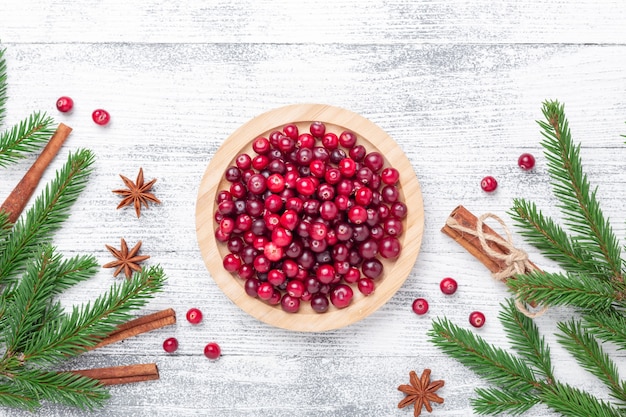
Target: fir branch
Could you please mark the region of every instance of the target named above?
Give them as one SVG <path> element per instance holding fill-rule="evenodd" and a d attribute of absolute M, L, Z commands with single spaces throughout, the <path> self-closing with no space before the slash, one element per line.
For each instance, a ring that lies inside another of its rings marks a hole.
<path fill-rule="evenodd" d="M 520 234 L 531 244 L 541 251 L 544 256 L 556 262 L 566 271 L 591 274 L 600 278 L 606 278 L 606 270 L 599 268 L 598 264 L 594 262 L 593 256 L 575 241 L 571 240 L 567 234 L 553 219 L 544 216 L 542 212 L 538 210 L 535 204 L 524 199 L 514 199 L 512 210 L 508 213 L 520 229 Z"/>
<path fill-rule="evenodd" d="M 5 49 L 0 49 L 0 126 L 4 121 L 6 112 L 7 92 L 7 73 L 6 62 L 4 58 Z"/>
<path fill-rule="evenodd" d="M 85 187 L 89 176 L 94 159 L 93 153 L 85 148 L 69 154 L 66 164 L 56 173 L 56 177 L 46 187 L 44 191 L 36 200 L 34 204 L 20 220 L 14 225 L 11 235 L 6 243 L 4 252 L 0 253 L 0 287 L 15 280 L 15 274 L 22 270 L 39 245 L 46 242 L 50 242 L 53 232 L 57 230 L 68 216 L 71 207 Z"/>
<path fill-rule="evenodd" d="M 5 167 L 12 163 L 16 162 L 20 159 L 24 158 L 29 154 L 38 150 L 48 141 L 54 132 L 54 120 L 44 113 L 34 112 L 26 119 L 0 134 L 0 167 Z"/>
<path fill-rule="evenodd" d="M 530 392 L 522 393 L 518 392 L 512 393 L 508 391 L 491 388 L 488 389 L 478 388 L 475 391 L 477 397 L 471 399 L 471 404 L 475 412 L 484 415 L 493 415 L 505 413 L 513 415 L 520 415 L 527 411 L 535 405 L 539 403 L 539 399 L 534 392 Z"/>
<path fill-rule="evenodd" d="M 562 346 L 571 353 L 580 365 L 599 379 L 608 387 L 614 398 L 622 402 L 622 405 L 626 405 L 626 392 L 623 381 L 621 382 L 616 365 L 593 336 L 587 333 L 579 320 L 571 320 L 557 325 L 561 333 L 557 334 L 557 339 Z"/>
<path fill-rule="evenodd" d="M 492 346 L 483 339 L 475 334 L 452 323 L 447 318 L 439 318 L 433 321 L 431 329 L 428 334 L 433 343 L 448 355 L 456 359 L 489 382 L 507 387 L 510 391 L 527 392 L 539 386 L 532 369 L 521 360 L 507 352 L 506 350 Z"/>
<path fill-rule="evenodd" d="M 76 407 L 86 410 L 93 410 L 103 406 L 105 401 L 110 397 L 108 390 L 98 381 L 68 372 L 55 372 L 33 369 L 16 372 L 12 380 L 23 392 L 29 393 L 39 400 L 46 400 Z"/>
<path fill-rule="evenodd" d="M 30 411 L 34 411 L 41 406 L 40 402 L 32 395 L 26 395 L 21 387 L 19 387 L 12 383 L 4 383 L 0 380 L 0 407 L 5 407 L 22 408 Z"/>
<path fill-rule="evenodd" d="M 103 334 L 108 334 L 118 325 L 131 319 L 131 311 L 142 307 L 157 292 L 161 290 L 164 283 L 165 277 L 163 270 L 158 266 L 154 266 L 133 275 L 132 279 L 126 280 L 121 284 L 112 286 L 108 293 L 99 297 L 92 304 L 88 303 L 80 307 L 74 307 L 72 313 L 64 315 L 59 321 L 49 321 L 30 341 L 29 346 L 23 351 L 24 359 L 32 363 L 54 363 L 69 356 L 74 356 L 85 351 L 87 347 L 91 347 L 98 343 Z"/>
<path fill-rule="evenodd" d="M 614 408 L 609 404 L 596 398 L 588 393 L 565 384 L 558 383 L 551 386 L 551 389 L 542 390 L 540 394 L 541 401 L 554 410 L 566 416 L 573 417 L 588 417 L 592 416 L 613 417 L 623 417 L 623 414 Z"/>
<path fill-rule="evenodd" d="M 585 309 L 593 309 L 606 310 L 610 308 L 613 303 L 619 301 L 618 296 L 609 283 L 581 274 L 577 275 L 571 274 L 553 273 L 537 271 L 517 276 L 513 279 L 507 281 L 507 286 L 523 300 L 533 300 L 539 303 L 552 306 L 560 306 L 567 305 Z"/>
<path fill-rule="evenodd" d="M 575 146 L 572 141 L 568 123 L 564 113 L 564 106 L 557 101 L 546 101 L 543 106 L 543 113 L 547 121 L 538 121 L 545 139 L 542 143 L 548 163 L 549 172 L 553 180 L 553 189 L 556 196 L 561 202 L 560 207 L 564 215 L 565 221 L 571 230 L 578 234 L 573 238 L 593 254 L 595 261 L 607 268 L 611 277 L 621 280 L 622 269 L 621 248 L 613 232 L 609 222 L 603 215 L 596 197 L 596 191 L 591 191 L 587 175 L 583 173 L 580 155 L 580 145 Z"/>
<path fill-rule="evenodd" d="M 513 299 L 508 299 L 505 305 L 500 305 L 503 309 L 499 315 L 499 319 L 502 324 L 513 347 L 518 354 L 534 368 L 536 374 L 540 375 L 548 383 L 554 380 L 553 370 L 551 362 L 550 350 L 546 343 L 544 338 L 540 336 L 538 328 L 532 319 L 521 313 L 517 308 Z"/>
<path fill-rule="evenodd" d="M 590 332 L 602 341 L 613 343 L 621 350 L 626 350 L 626 317 L 622 312 L 612 309 L 610 310 L 601 312 L 591 311 L 583 315 L 583 324 L 586 330 Z"/>

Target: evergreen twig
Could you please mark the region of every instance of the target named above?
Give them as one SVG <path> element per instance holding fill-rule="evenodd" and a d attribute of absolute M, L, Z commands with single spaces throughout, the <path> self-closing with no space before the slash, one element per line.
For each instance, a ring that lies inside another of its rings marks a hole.
<path fill-rule="evenodd" d="M 34 112 L 26 119 L 21 121 L 10 129 L 0 133 L 0 167 L 5 167 L 10 164 L 16 162 L 20 159 L 24 158 L 29 154 L 38 150 L 46 144 L 54 132 L 54 120 L 44 113 Z"/>

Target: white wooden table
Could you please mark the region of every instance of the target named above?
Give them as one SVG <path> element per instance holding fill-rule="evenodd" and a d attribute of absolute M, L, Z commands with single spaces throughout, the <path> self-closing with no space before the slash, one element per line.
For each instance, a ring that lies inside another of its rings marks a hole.
<path fill-rule="evenodd" d="M 492 212 L 505 218 L 514 197 L 529 197 L 550 214 L 556 214 L 537 124 L 543 99 L 564 101 L 575 139 L 582 142 L 583 162 L 619 238 L 625 236 L 623 203 L 626 118 L 626 5 L 622 0 L 536 1 L 375 1 L 325 0 L 292 2 L 287 0 L 175 1 L 155 0 L 84 2 L 37 0 L 0 2 L 0 40 L 6 52 L 9 75 L 8 125 L 39 108 L 75 129 L 44 179 L 49 180 L 70 150 L 88 146 L 97 156 L 94 176 L 54 242 L 64 254 L 93 253 L 103 264 L 111 259 L 103 245 L 142 239 L 151 264 L 161 263 L 169 278 L 164 292 L 148 305 L 146 312 L 173 307 L 179 316 L 179 324 L 86 354 L 67 365 L 78 368 L 156 361 L 161 371 L 160 381 L 114 387 L 109 404 L 96 414 L 46 404 L 40 415 L 125 417 L 206 416 L 411 416 L 412 410 L 396 408 L 403 395 L 395 389 L 408 381 L 408 371 L 432 368 L 434 379 L 445 379 L 445 405 L 435 407 L 435 416 L 470 416 L 473 389 L 486 383 L 433 346 L 425 336 L 433 317 L 444 316 L 465 326 L 469 312 L 478 308 L 487 315 L 487 324 L 479 332 L 486 340 L 506 346 L 496 317 L 507 292 L 481 264 L 439 231 L 451 209 L 462 203 L 475 213 Z M 296 333 L 270 327 L 245 314 L 220 291 L 205 268 L 197 246 L 194 217 L 197 188 L 209 160 L 228 135 L 254 116 L 282 105 L 306 102 L 326 103 L 352 110 L 374 121 L 401 145 L 413 165 L 422 187 L 426 222 L 421 253 L 406 283 L 386 305 L 366 319 L 343 329 L 317 334 Z M 552 346 L 556 373 L 570 383 L 608 399 L 608 393 L 554 342 L 555 323 L 569 313 L 555 308 L 537 321 Z M 121 186 L 118 173 L 133 178 L 142 166 L 148 179 L 159 178 L 154 190 L 164 204 L 146 209 L 138 220 L 131 209 L 115 211 L 119 198 L 110 191 Z M 64 298 L 68 305 L 96 296 L 114 282 L 110 270 L 103 270 L 92 280 Z M 0 195 L 6 196 L 32 162 L 32 158 L 1 172 Z M 461 288 L 452 298 L 442 295 L 437 284 L 444 276 L 455 276 Z M 112 123 L 103 129 L 91 121 L 91 111 L 101 106 L 112 114 Z M 528 150 L 538 158 L 533 172 L 522 172 L 516 165 L 517 157 Z M 53 105 L 60 95 L 72 96 L 76 104 L 72 115 L 59 114 Z M 411 312 L 411 302 L 420 295 L 430 300 L 430 314 L 420 318 Z M 192 327 L 183 317 L 189 307 L 200 307 L 206 316 L 203 325 Z M 212 363 L 201 351 L 208 341 L 218 341 L 224 356 Z M 484 175 L 495 175 L 500 185 L 494 194 L 482 193 L 479 183 Z M 160 344 L 169 336 L 177 336 L 181 345 L 176 355 L 166 355 Z M 551 266 L 516 235 L 517 242 L 541 266 Z M 626 372 L 626 353 L 612 352 L 622 372 Z M 536 407 L 529 416 L 553 416 L 546 408 Z M 2 409 L 1 416 L 30 416 L 25 412 Z"/>

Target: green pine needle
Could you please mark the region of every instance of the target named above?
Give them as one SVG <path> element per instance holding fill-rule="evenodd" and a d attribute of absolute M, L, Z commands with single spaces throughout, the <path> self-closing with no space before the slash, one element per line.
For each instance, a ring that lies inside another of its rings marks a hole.
<path fill-rule="evenodd" d="M 615 344 L 621 350 L 626 350 L 626 317 L 623 312 L 613 309 L 600 312 L 591 311 L 583 315 L 585 329 L 593 334 L 602 341 Z"/>
<path fill-rule="evenodd" d="M 539 334 L 539 330 L 534 321 L 520 312 L 517 308 L 513 299 L 508 299 L 506 304 L 502 305 L 502 310 L 499 316 L 500 321 L 506 331 L 513 348 L 525 361 L 533 367 L 536 375 L 541 377 L 548 382 L 554 380 L 553 370 L 551 363 L 550 350 L 546 343 L 544 338 Z"/>
<path fill-rule="evenodd" d="M 477 396 L 471 400 L 471 404 L 475 412 L 482 415 L 494 415 L 501 414 L 520 415 L 532 408 L 535 405 L 539 403 L 539 399 L 533 392 L 517 392 L 513 393 L 505 390 L 501 390 L 493 388 L 485 389 L 481 388 L 477 388 L 475 392 Z"/>
<path fill-rule="evenodd" d="M 34 395 L 25 392 L 23 388 L 13 383 L 4 382 L 0 378 L 0 407 L 22 408 L 32 412 L 41 406 L 41 404 Z"/>
<path fill-rule="evenodd" d="M 456 359 L 489 382 L 506 387 L 511 390 L 522 392 L 528 392 L 539 385 L 531 368 L 521 360 L 503 349 L 492 346 L 479 336 L 468 330 L 455 325 L 445 318 L 439 318 L 433 321 L 431 329 L 428 334 L 433 343 L 448 355 Z"/>
<path fill-rule="evenodd" d="M 55 121 L 44 113 L 35 112 L 26 119 L 0 134 L 0 167 L 5 167 L 25 157 L 29 154 L 38 150 L 46 144 L 54 132 L 55 128 Z"/>
<path fill-rule="evenodd" d="M 565 416 L 574 417 L 622 417 L 625 415 L 606 402 L 600 400 L 588 393 L 565 384 L 557 383 L 550 388 L 542 391 L 540 395 L 541 400 L 549 407 Z"/>
<path fill-rule="evenodd" d="M 27 262 L 42 243 L 50 242 L 54 231 L 58 229 L 69 214 L 70 209 L 86 186 L 94 159 L 93 153 L 85 148 L 69 154 L 66 164 L 57 173 L 55 179 L 48 184 L 41 196 L 37 198 L 33 206 L 18 221 L 13 227 L 11 239 L 5 244 L 4 252 L 0 253 L 0 286 L 10 283 L 16 279 L 15 275 L 24 269 Z"/>
<path fill-rule="evenodd" d="M 618 301 L 616 293 L 609 283 L 584 275 L 580 275 L 534 271 L 528 274 L 517 276 L 513 279 L 507 281 L 507 286 L 523 300 L 533 300 L 541 304 L 552 306 L 562 306 L 567 305 L 585 309 L 595 309 L 606 310 L 610 308 L 614 302 Z"/>
<path fill-rule="evenodd" d="M 571 353 L 581 366 L 602 381 L 609 389 L 614 397 L 619 401 L 623 401 L 622 406 L 626 398 L 626 392 L 624 389 L 624 383 L 620 379 L 616 365 L 602 347 L 597 341 L 594 336 L 586 332 L 580 321 L 574 320 L 558 324 L 560 332 L 557 336 L 559 342 L 567 351 Z"/>
<path fill-rule="evenodd" d="M 542 143 L 548 163 L 548 169 L 553 181 L 553 189 L 556 196 L 561 202 L 560 207 L 563 213 L 565 222 L 573 232 L 578 234 L 572 238 L 592 253 L 596 262 L 605 265 L 613 277 L 621 277 L 622 271 L 621 248 L 608 220 L 603 215 L 596 197 L 596 191 L 591 189 L 587 176 L 583 171 L 580 155 L 580 145 L 574 145 L 572 140 L 568 122 L 565 117 L 564 106 L 557 101 L 544 102 L 543 111 L 546 121 L 538 121 L 545 139 Z"/>

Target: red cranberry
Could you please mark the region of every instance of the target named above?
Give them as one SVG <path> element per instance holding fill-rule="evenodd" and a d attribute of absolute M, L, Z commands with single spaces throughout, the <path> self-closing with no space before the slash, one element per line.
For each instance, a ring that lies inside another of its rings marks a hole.
<path fill-rule="evenodd" d="M 250 169 L 252 161 L 251 157 L 247 154 L 243 153 L 243 154 L 238 155 L 235 161 L 238 168 L 244 171 Z"/>
<path fill-rule="evenodd" d="M 401 245 L 398 239 L 392 236 L 381 238 L 378 245 L 378 251 L 383 258 L 388 259 L 394 259 L 398 258 L 401 252 Z"/>
<path fill-rule="evenodd" d="M 294 140 L 298 140 L 299 132 L 298 127 L 294 124 L 288 124 L 283 127 L 283 133 L 288 137 Z"/>
<path fill-rule="evenodd" d="M 295 297 L 288 294 L 284 294 L 282 297 L 281 302 L 281 306 L 283 310 L 289 313 L 297 313 L 300 307 L 300 299 Z"/>
<path fill-rule="evenodd" d="M 167 353 L 171 353 L 175 352 L 178 348 L 178 342 L 176 338 L 172 337 L 166 339 L 163 343 L 163 348 Z"/>
<path fill-rule="evenodd" d="M 333 150 L 337 148 L 339 144 L 339 140 L 336 134 L 332 133 L 326 133 L 322 138 L 322 145 L 327 149 L 332 151 Z"/>
<path fill-rule="evenodd" d="M 196 308 L 192 308 L 187 311 L 186 316 L 187 321 L 192 324 L 198 324 L 202 321 L 203 317 L 202 311 Z"/>
<path fill-rule="evenodd" d="M 105 110 L 103 109 L 96 109 L 98 110 L 94 110 L 92 114 L 92 118 L 95 123 L 99 125 L 105 125 L 109 123 L 111 118 L 110 114 Z"/>
<path fill-rule="evenodd" d="M 349 156 L 356 162 L 360 162 L 364 159 L 367 152 L 364 146 L 362 145 L 355 145 L 355 146 L 349 149 Z"/>
<path fill-rule="evenodd" d="M 486 192 L 492 192 L 496 190 L 498 184 L 497 183 L 496 179 L 492 176 L 485 176 L 481 181 L 481 188 Z"/>
<path fill-rule="evenodd" d="M 344 281 L 348 283 L 353 283 L 358 282 L 361 278 L 361 274 L 358 268 L 357 268 L 353 266 L 348 269 L 348 270 L 344 275 Z"/>
<path fill-rule="evenodd" d="M 362 272 L 366 277 L 374 279 L 380 277 L 383 271 L 383 265 L 378 259 L 374 258 L 375 259 L 371 259 L 363 261 L 361 268 Z"/>
<path fill-rule="evenodd" d="M 246 280 L 244 287 L 246 294 L 252 297 L 257 297 L 258 293 L 258 289 L 260 285 L 260 281 L 258 279 L 254 278 L 250 278 Z"/>
<path fill-rule="evenodd" d="M 326 130 L 326 126 L 323 122 L 315 121 L 310 126 L 310 132 L 312 136 L 318 138 L 322 138 L 324 135 Z"/>
<path fill-rule="evenodd" d="M 319 266 L 316 272 L 316 277 L 320 283 L 325 284 L 330 284 L 334 280 L 335 276 L 335 270 L 333 266 L 328 264 L 323 265 Z"/>
<path fill-rule="evenodd" d="M 346 148 L 350 148 L 354 147 L 357 141 L 357 136 L 353 133 L 349 131 L 345 131 L 340 134 L 339 139 L 339 144 L 344 147 Z"/>
<path fill-rule="evenodd" d="M 289 295 L 296 298 L 300 298 L 304 292 L 306 290 L 305 285 L 302 281 L 295 280 L 291 280 L 287 285 L 286 290 Z"/>
<path fill-rule="evenodd" d="M 400 201 L 396 201 L 391 205 L 390 210 L 390 214 L 395 217 L 399 219 L 403 219 L 407 217 L 408 211 L 406 204 Z"/>
<path fill-rule="evenodd" d="M 367 210 L 362 206 L 356 205 L 352 207 L 351 207 L 348 212 L 348 218 L 352 224 L 360 224 L 364 223 L 367 219 Z"/>
<path fill-rule="evenodd" d="M 450 295 L 455 293 L 458 287 L 457 281 L 450 277 L 445 277 L 440 283 L 440 287 L 441 291 L 445 294 Z"/>
<path fill-rule="evenodd" d="M 56 102 L 56 106 L 58 111 L 65 113 L 70 111 L 73 109 L 73 105 L 74 105 L 73 99 L 67 96 L 63 96 L 59 98 L 58 98 Z"/>
<path fill-rule="evenodd" d="M 390 167 L 383 169 L 380 177 L 382 182 L 387 185 L 395 185 L 398 183 L 400 175 L 398 170 L 394 168 Z"/>
<path fill-rule="evenodd" d="M 259 286 L 257 290 L 257 295 L 260 299 L 265 300 L 269 300 L 272 296 L 275 290 L 272 284 L 268 282 L 264 282 L 259 285 Z"/>
<path fill-rule="evenodd" d="M 269 152 L 271 148 L 270 144 L 268 139 L 264 137 L 258 137 L 253 141 L 252 146 L 253 150 L 259 155 L 263 155 Z"/>
<path fill-rule="evenodd" d="M 240 259 L 237 255 L 230 253 L 224 257 L 223 262 L 223 266 L 227 271 L 232 273 L 233 272 L 237 271 L 240 266 L 241 266 L 241 261 Z"/>
<path fill-rule="evenodd" d="M 337 284 L 331 291 L 330 296 L 330 300 L 332 304 L 336 307 L 341 309 L 347 307 L 351 303 L 353 296 L 353 291 L 351 287 L 347 285 L 343 284 Z"/>
<path fill-rule="evenodd" d="M 531 170 L 535 165 L 535 159 L 533 155 L 529 153 L 523 153 L 518 159 L 518 165 L 521 169 L 526 170 Z"/>
<path fill-rule="evenodd" d="M 373 293 L 375 289 L 375 284 L 373 280 L 369 278 L 363 278 L 359 280 L 357 285 L 360 292 L 365 295 L 369 295 Z"/>
<path fill-rule="evenodd" d="M 484 325 L 485 321 L 485 316 L 482 312 L 476 311 L 473 312 L 469 314 L 469 321 L 472 326 L 478 328 L 482 327 Z"/>
<path fill-rule="evenodd" d="M 423 298 L 418 298 L 413 301 L 412 305 L 412 309 L 415 314 L 422 315 L 427 313 L 429 308 L 429 305 L 427 300 Z"/>
<path fill-rule="evenodd" d="M 204 351 L 204 355 L 209 359 L 214 360 L 218 359 L 221 355 L 221 350 L 220 346 L 216 343 L 214 342 L 210 342 L 205 346 Z"/>
<path fill-rule="evenodd" d="M 310 303 L 313 310 L 318 313 L 323 313 L 327 311 L 329 307 L 330 304 L 328 299 L 325 295 L 321 294 L 315 294 L 311 299 Z"/>
<path fill-rule="evenodd" d="M 382 155 L 378 152 L 371 152 L 365 156 L 364 165 L 370 169 L 374 173 L 379 172 L 383 167 L 384 163 L 384 159 Z"/>

